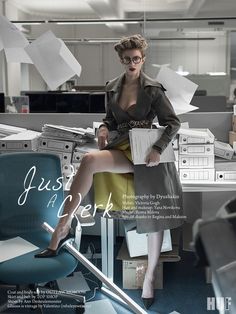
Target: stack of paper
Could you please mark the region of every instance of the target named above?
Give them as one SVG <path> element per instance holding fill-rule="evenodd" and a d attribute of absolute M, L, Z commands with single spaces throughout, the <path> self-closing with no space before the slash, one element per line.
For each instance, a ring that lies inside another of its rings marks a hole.
<path fill-rule="evenodd" d="M 80 76 L 81 72 L 81 66 L 61 39 L 57 38 L 51 31 L 48 31 L 39 37 L 32 43 L 25 48 L 25 50 L 32 60 L 35 66 L 51 90 L 55 89 L 75 75 Z"/>
<path fill-rule="evenodd" d="M 42 135 L 45 137 L 55 138 L 60 139 L 67 140 L 71 140 L 80 142 L 81 138 L 85 140 L 82 142 L 86 142 L 90 140 L 95 138 L 95 136 L 94 132 L 92 128 L 85 128 L 87 129 L 81 128 L 69 127 L 57 125 L 45 124 L 42 129 L 43 133 Z"/>
<path fill-rule="evenodd" d="M 145 160 L 153 145 L 161 136 L 165 128 L 161 127 L 157 129 L 152 129 L 134 128 L 129 131 L 130 142 L 132 158 L 133 162 L 135 165 L 142 164 L 146 164 Z M 161 155 L 160 163 L 161 162 L 170 162 L 175 161 L 175 157 L 174 152 L 172 145 L 172 143 L 169 143 L 169 144 L 166 148 Z"/>

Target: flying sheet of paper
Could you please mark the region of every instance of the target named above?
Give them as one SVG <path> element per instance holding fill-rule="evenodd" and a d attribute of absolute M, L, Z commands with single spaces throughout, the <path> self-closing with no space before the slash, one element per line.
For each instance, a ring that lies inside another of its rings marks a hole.
<path fill-rule="evenodd" d="M 6 48 L 4 49 L 5 53 L 7 62 L 23 63 L 33 63 L 32 61 L 26 52 L 24 48 Z"/>
<path fill-rule="evenodd" d="M 156 78 L 156 80 L 164 86 L 167 91 L 165 92 L 173 107 L 177 115 L 189 112 L 198 109 L 198 107 L 190 105 L 191 100 L 198 86 L 198 85 L 192 82 L 186 78 L 178 74 L 174 71 L 167 67 L 161 67 L 161 68 Z"/>
<path fill-rule="evenodd" d="M 136 165 L 141 164 L 146 164 L 145 160 L 152 147 L 152 146 L 161 136 L 165 128 L 163 127 L 162 127 L 158 129 L 151 129 L 133 128 L 133 129 L 129 131 L 130 142 L 131 146 L 131 151 L 133 163 Z M 160 163 L 166 162 L 170 162 L 175 161 L 175 157 L 174 152 L 172 145 L 172 143 L 169 143 L 169 144 L 165 149 L 161 155 Z"/>
<path fill-rule="evenodd" d="M 38 247 L 20 237 L 16 237 L 11 239 L 3 241 L 0 241 L 0 249 L 1 253 L 0 258 L 0 262 L 3 262 L 30 252 L 35 250 L 39 248 Z"/>
<path fill-rule="evenodd" d="M 24 36 L 18 28 L 5 17 L 1 15 L 0 16 L 0 51 L 1 49 L 1 42 L 4 49 L 6 56 L 7 62 L 33 63 L 32 62 L 30 58 L 27 54 L 24 49 L 29 43 L 25 36 Z"/>
<path fill-rule="evenodd" d="M 26 51 L 32 60 L 35 66 L 51 90 L 55 89 L 76 74 L 76 75 L 80 76 L 81 70 L 81 66 L 61 39 L 58 39 L 50 30 L 36 39 L 35 41 L 25 48 Z"/>

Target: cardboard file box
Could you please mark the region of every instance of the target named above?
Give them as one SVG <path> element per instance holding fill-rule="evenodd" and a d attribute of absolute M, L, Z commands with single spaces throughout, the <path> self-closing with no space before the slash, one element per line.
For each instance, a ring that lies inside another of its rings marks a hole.
<path fill-rule="evenodd" d="M 233 116 L 232 114 L 232 129 L 235 133 L 236 131 L 236 111 Z M 235 110 L 234 108 L 235 112 L 236 110 L 236 105 L 234 105 Z"/>
<path fill-rule="evenodd" d="M 213 168 L 211 169 L 181 169 L 179 170 L 179 174 L 181 182 L 190 181 L 194 182 L 201 181 L 207 182 L 214 181 L 215 177 L 215 169 Z"/>
<path fill-rule="evenodd" d="M 214 168 L 214 155 L 207 155 L 195 156 L 183 155 L 179 155 L 179 168 Z"/>
<path fill-rule="evenodd" d="M 201 144 L 203 145 L 195 144 L 188 144 L 186 145 L 180 145 L 179 150 L 179 154 L 182 155 L 194 155 L 192 156 L 201 155 L 213 155 L 214 153 L 214 145 L 212 144 Z"/>
<path fill-rule="evenodd" d="M 215 155 L 222 158 L 231 160 L 234 154 L 234 149 L 227 143 L 222 142 L 218 141 L 215 141 L 215 145 L 214 149 Z"/>
<path fill-rule="evenodd" d="M 144 278 L 146 270 L 147 264 L 147 258 L 146 256 L 131 258 L 129 255 L 127 246 L 124 240 L 117 257 L 118 260 L 122 260 L 122 275 L 123 289 L 138 289 L 142 288 Z M 156 278 L 154 285 L 155 289 L 163 289 L 163 262 L 175 262 L 180 261 L 178 246 L 174 244 L 172 251 L 163 253 L 162 252 L 160 256 L 155 278 Z"/>
<path fill-rule="evenodd" d="M 127 245 L 130 257 L 134 257 L 146 255 L 148 254 L 147 239 L 148 234 L 138 234 L 135 228 L 134 230 L 130 230 L 125 232 Z M 170 230 L 165 230 L 164 233 L 163 243 L 162 245 L 161 252 L 165 252 L 173 250 L 172 249 L 172 244 Z"/>
<path fill-rule="evenodd" d="M 148 265 L 148 261 L 146 260 L 135 260 L 131 261 L 127 260 L 124 260 L 123 263 L 122 267 L 123 281 L 123 289 L 140 289 L 142 288 L 146 270 Z M 157 289 L 163 289 L 163 263 L 158 263 L 155 275 L 155 279 L 154 288 Z"/>
<path fill-rule="evenodd" d="M 230 131 L 229 134 L 229 143 L 232 147 L 233 146 L 233 142 L 236 142 L 236 132 L 232 131 Z"/>

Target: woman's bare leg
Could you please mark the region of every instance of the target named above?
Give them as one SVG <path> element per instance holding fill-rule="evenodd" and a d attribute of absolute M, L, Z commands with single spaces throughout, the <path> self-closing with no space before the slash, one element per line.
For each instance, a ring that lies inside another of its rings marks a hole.
<path fill-rule="evenodd" d="M 56 249 L 60 240 L 66 236 L 69 230 L 72 218 L 73 212 L 79 203 L 89 191 L 92 185 L 93 179 L 93 174 L 101 172 L 126 173 L 133 172 L 133 165 L 120 150 L 103 150 L 89 153 L 84 156 L 81 162 L 81 164 L 72 183 L 69 193 L 71 195 L 71 199 L 68 198 L 65 203 L 64 209 L 62 215 L 66 215 L 60 219 L 58 224 L 52 236 L 49 247 L 51 249 Z"/>
<path fill-rule="evenodd" d="M 143 285 L 142 297 L 145 298 L 153 298 L 154 296 L 153 286 L 155 279 L 155 273 L 159 258 L 162 244 L 163 240 L 163 235 L 164 231 L 160 231 L 158 232 L 148 233 L 148 264 Z"/>

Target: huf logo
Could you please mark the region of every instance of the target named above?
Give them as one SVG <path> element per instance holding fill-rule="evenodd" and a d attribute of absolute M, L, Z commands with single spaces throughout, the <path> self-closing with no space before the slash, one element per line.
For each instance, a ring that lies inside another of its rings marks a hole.
<path fill-rule="evenodd" d="M 207 297 L 207 310 L 217 310 L 221 311 L 225 310 L 226 311 L 230 309 L 231 303 L 231 297 Z"/>

